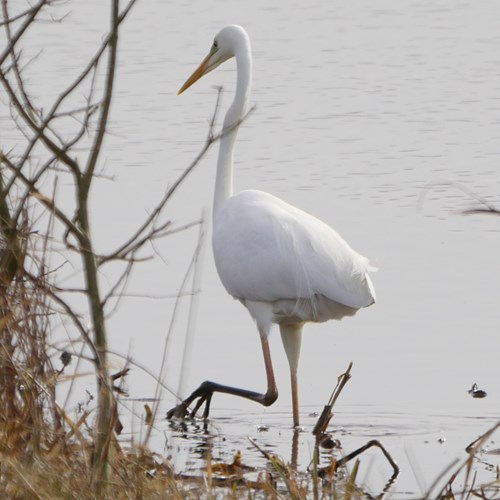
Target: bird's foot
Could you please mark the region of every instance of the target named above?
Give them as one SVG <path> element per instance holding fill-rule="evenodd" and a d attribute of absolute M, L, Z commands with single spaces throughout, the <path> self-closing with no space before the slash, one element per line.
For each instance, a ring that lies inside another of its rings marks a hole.
<path fill-rule="evenodd" d="M 171 419 L 176 418 L 176 419 L 195 418 L 196 415 L 201 406 L 205 403 L 205 407 L 202 419 L 208 419 L 210 408 L 211 399 L 214 391 L 211 387 L 211 382 L 205 382 L 187 398 L 178 405 L 167 412 L 167 419 Z M 196 403 L 191 411 L 189 409 L 190 405 L 197 399 Z"/>

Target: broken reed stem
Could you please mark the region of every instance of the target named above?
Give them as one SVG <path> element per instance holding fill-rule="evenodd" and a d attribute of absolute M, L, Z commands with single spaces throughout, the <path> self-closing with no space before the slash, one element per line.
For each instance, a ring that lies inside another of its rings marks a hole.
<path fill-rule="evenodd" d="M 399 467 L 389 453 L 378 440 L 370 440 L 368 443 L 340 459 L 337 462 L 336 467 L 341 467 L 351 460 L 367 450 L 372 447 L 378 447 L 382 452 L 387 460 L 390 464 L 393 469 L 393 479 L 398 475 L 400 471 Z"/>
<path fill-rule="evenodd" d="M 317 440 L 324 434 L 333 415 L 332 410 L 335 403 L 341 392 L 351 377 L 351 374 L 350 374 L 353 364 L 351 361 L 346 371 L 338 377 L 336 385 L 331 395 L 327 405 L 326 404 L 312 432 L 316 436 Z"/>

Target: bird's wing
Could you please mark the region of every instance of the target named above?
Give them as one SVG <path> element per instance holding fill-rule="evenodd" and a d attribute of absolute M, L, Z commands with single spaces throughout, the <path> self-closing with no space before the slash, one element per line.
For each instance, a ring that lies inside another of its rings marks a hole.
<path fill-rule="evenodd" d="M 361 308 L 374 302 L 373 288 L 367 273 L 370 267 L 368 259 L 355 252 L 333 229 L 321 221 L 273 196 L 263 192 L 250 190 L 241 192 L 229 199 L 218 214 L 214 223 L 213 246 L 215 261 L 220 278 L 229 293 L 237 298 L 258 301 L 272 301 L 284 299 L 310 298 L 320 293 L 330 299 L 353 308 Z"/>

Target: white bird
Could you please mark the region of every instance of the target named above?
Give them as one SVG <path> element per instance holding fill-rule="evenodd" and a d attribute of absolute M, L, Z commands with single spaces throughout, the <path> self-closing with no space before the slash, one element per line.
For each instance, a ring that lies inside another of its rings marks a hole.
<path fill-rule="evenodd" d="M 242 27 L 229 24 L 218 33 L 207 56 L 179 90 L 179 95 L 203 76 L 234 56 L 237 68 L 237 85 L 234 99 L 226 114 L 223 127 L 226 132 L 220 140 L 213 208 L 213 229 L 212 244 L 217 271 L 226 290 L 246 307 L 256 323 L 260 335 L 267 377 L 267 392 L 263 394 L 206 381 L 186 399 L 168 413 L 168 417 L 184 416 L 192 402 L 198 398 L 192 416 L 205 401 L 205 419 L 208 415 L 210 402 L 214 391 L 242 396 L 268 406 L 278 398 L 268 342 L 268 337 L 273 323 L 278 323 L 290 368 L 294 426 L 299 426 L 299 412 L 297 374 L 303 327 L 306 322 L 322 322 L 354 315 L 358 309 L 372 305 L 375 301 L 375 292 L 367 271 L 373 270 L 368 259 L 351 249 L 335 230 L 316 218 L 268 193 L 250 189 L 233 195 L 233 150 L 240 123 L 247 111 L 252 77 L 252 61 L 250 38 Z"/>

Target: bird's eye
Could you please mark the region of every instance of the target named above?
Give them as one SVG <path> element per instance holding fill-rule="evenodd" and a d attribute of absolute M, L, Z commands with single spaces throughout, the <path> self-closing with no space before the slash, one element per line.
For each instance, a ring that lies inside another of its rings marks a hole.
<path fill-rule="evenodd" d="M 217 40 L 214 40 L 213 45 L 213 49 L 217 49 L 218 48 L 218 44 Z"/>

